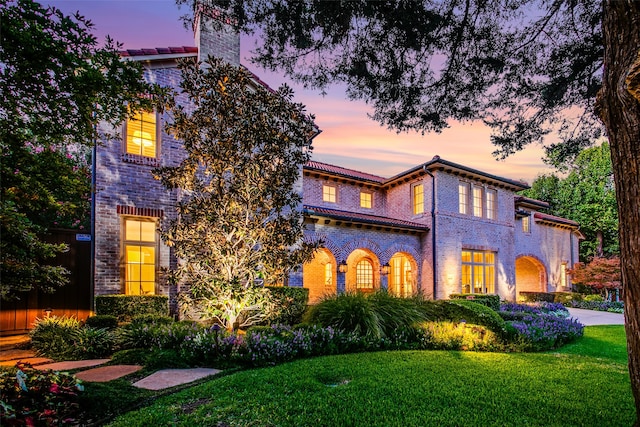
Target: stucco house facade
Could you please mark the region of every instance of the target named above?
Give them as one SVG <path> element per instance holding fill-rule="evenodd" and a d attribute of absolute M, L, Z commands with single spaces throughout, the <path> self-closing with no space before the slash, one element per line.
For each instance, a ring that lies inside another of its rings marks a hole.
<path fill-rule="evenodd" d="M 451 293 L 494 293 L 507 300 L 515 300 L 520 291 L 556 291 L 568 289 L 570 285 L 566 272 L 578 259 L 579 225 L 573 221 L 544 214 L 547 203 L 519 196 L 517 192 L 529 187 L 524 183 L 490 174 L 436 157 L 389 178 L 314 161 L 309 162 L 301 171 L 301 187 L 305 217 L 305 239 L 322 239 L 324 245 L 310 262 L 291 272 L 286 285 L 309 287 L 311 303 L 326 294 L 348 291 L 372 292 L 377 289 L 387 289 L 398 296 L 420 292 L 432 298 L 448 298 Z M 150 173 L 155 166 L 176 166 L 185 155 L 181 143 L 163 132 L 163 123 L 170 118 L 158 113 L 142 113 L 119 128 L 122 138 L 102 141 L 97 148 L 95 173 L 94 294 L 164 294 L 175 300 L 177 289 L 164 282 L 162 271 L 176 267 L 177 262 L 170 249 L 161 242 L 157 229 L 161 219 L 174 217 L 177 191 L 167 191 Z M 238 35 L 212 25 L 211 16 L 196 14 L 195 27 L 196 47 L 131 50 L 122 53 L 124 60 L 141 61 L 145 70 L 145 78 L 162 85 L 178 87 L 180 77 L 176 62 L 178 58 L 218 56 L 239 66 L 240 44 Z"/>

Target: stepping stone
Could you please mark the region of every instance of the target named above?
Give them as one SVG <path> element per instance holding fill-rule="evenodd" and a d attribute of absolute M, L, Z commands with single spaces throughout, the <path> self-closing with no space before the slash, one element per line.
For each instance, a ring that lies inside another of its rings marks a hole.
<path fill-rule="evenodd" d="M 5 362 L 3 361 L 8 361 L 23 360 L 27 358 L 34 358 L 35 354 L 33 350 L 15 349 L 6 350 L 0 351 L 0 361 Z"/>
<path fill-rule="evenodd" d="M 136 365 L 113 365 L 111 366 L 107 366 L 95 368 L 79 372 L 75 374 L 75 377 L 83 381 L 92 382 L 108 382 L 125 376 L 138 371 L 143 368 L 142 366 Z"/>
<path fill-rule="evenodd" d="M 67 361 L 52 363 L 36 366 L 35 368 L 42 370 L 48 370 L 63 371 L 76 369 L 97 366 L 106 363 L 110 361 L 110 359 L 96 359 L 92 360 Z"/>
<path fill-rule="evenodd" d="M 216 369 L 202 368 L 195 368 L 193 369 L 171 369 L 161 370 L 133 384 L 135 387 L 151 390 L 159 390 L 189 383 L 205 377 L 217 374 L 222 371 Z"/>
<path fill-rule="evenodd" d="M 35 369 L 40 367 L 35 365 L 49 364 L 53 360 L 48 358 L 42 357 L 26 357 L 24 358 L 17 358 L 19 359 L 1 361 L 0 366 L 6 366 L 11 367 L 15 366 L 17 362 L 22 362 L 31 364 Z"/>

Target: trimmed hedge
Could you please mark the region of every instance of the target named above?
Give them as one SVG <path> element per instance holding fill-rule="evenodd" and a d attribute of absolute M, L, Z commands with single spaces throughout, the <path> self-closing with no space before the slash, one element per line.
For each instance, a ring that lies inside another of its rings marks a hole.
<path fill-rule="evenodd" d="M 307 307 L 309 296 L 309 289 L 301 287 L 266 287 L 271 294 L 279 308 L 274 314 L 267 319 L 267 323 L 274 324 L 279 324 L 294 325 L 300 323 Z"/>
<path fill-rule="evenodd" d="M 573 301 L 582 301 L 584 296 L 585 295 L 575 292 L 554 292 L 554 302 L 565 304 L 567 304 Z"/>
<path fill-rule="evenodd" d="M 555 299 L 554 293 L 546 292 L 529 292 L 523 291 L 519 293 L 519 300 L 525 302 L 548 302 L 553 303 Z"/>
<path fill-rule="evenodd" d="M 458 322 L 464 321 L 469 324 L 474 324 L 484 326 L 504 339 L 509 338 L 513 332 L 509 326 L 497 312 L 483 304 L 468 300 L 444 300 L 434 302 L 441 305 L 443 309 L 443 320 Z"/>
<path fill-rule="evenodd" d="M 94 315 L 96 316 L 91 316 L 86 319 L 85 324 L 86 326 L 94 328 L 102 328 L 106 329 L 111 330 L 115 329 L 118 325 L 118 320 L 116 316 L 110 315 Z"/>
<path fill-rule="evenodd" d="M 477 303 L 484 305 L 492 309 L 497 312 L 500 308 L 500 298 L 498 295 L 480 294 L 476 294 L 464 293 L 460 294 L 456 293 L 457 294 L 450 294 L 450 299 L 457 300 L 470 300 Z"/>
<path fill-rule="evenodd" d="M 108 315 L 115 316 L 121 322 L 129 322 L 133 317 L 148 314 L 162 316 L 169 316 L 168 296 L 164 295 L 126 295 L 118 294 L 116 295 L 100 295 L 95 297 L 96 315 Z"/>

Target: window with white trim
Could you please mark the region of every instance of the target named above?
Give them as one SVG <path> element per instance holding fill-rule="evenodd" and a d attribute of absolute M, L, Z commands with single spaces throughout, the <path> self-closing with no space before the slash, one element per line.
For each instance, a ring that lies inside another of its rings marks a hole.
<path fill-rule="evenodd" d="M 459 213 L 465 215 L 469 213 L 469 184 L 465 182 L 459 182 Z"/>
<path fill-rule="evenodd" d="M 522 231 L 525 233 L 529 233 L 531 232 L 530 225 L 531 224 L 529 215 L 522 217 Z"/>
<path fill-rule="evenodd" d="M 372 291 L 374 286 L 373 275 L 373 267 L 372 262 L 368 259 L 364 259 L 359 261 L 356 267 L 356 286 L 357 290 L 366 291 Z"/>
<path fill-rule="evenodd" d="M 495 266 L 496 256 L 495 252 L 487 251 L 463 250 L 461 258 L 462 268 L 462 293 L 490 294 L 495 293 Z"/>
<path fill-rule="evenodd" d="M 412 198 L 413 214 L 416 215 L 424 213 L 424 188 L 422 184 L 416 184 L 412 186 Z"/>
<path fill-rule="evenodd" d="M 486 218 L 493 220 L 497 219 L 497 191 L 493 189 L 489 189 L 485 191 L 486 195 Z"/>
<path fill-rule="evenodd" d="M 365 208 L 372 208 L 372 193 L 361 191 L 360 194 L 360 207 Z"/>
<path fill-rule="evenodd" d="M 483 188 L 475 184 L 473 187 L 472 195 L 473 215 L 476 217 L 483 217 Z"/>
<path fill-rule="evenodd" d="M 335 186 L 331 185 L 324 184 L 323 187 L 323 201 L 325 202 L 336 203 L 337 195 L 337 190 Z"/>

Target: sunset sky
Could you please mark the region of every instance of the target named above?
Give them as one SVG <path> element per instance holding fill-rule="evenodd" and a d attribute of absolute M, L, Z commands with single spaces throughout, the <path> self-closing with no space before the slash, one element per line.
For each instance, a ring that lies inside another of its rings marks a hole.
<path fill-rule="evenodd" d="M 322 132 L 314 141 L 313 159 L 386 177 L 392 176 L 431 159 L 436 154 L 445 159 L 506 178 L 526 181 L 530 184 L 537 175 L 552 172 L 541 160 L 542 147 L 531 146 L 504 161 L 496 161 L 491 154 L 495 147 L 489 142 L 490 131 L 481 122 L 466 124 L 450 123 L 451 127 L 440 134 L 430 133 L 423 136 L 418 132 L 398 134 L 385 128 L 368 118 L 369 107 L 363 101 L 352 101 L 346 98 L 343 88 L 337 86 L 330 88 L 329 93 L 323 97 L 318 91 L 305 90 L 299 85 L 293 84 L 280 74 L 265 71 L 250 63 L 249 59 L 255 40 L 244 36 L 241 40 L 241 62 L 273 88 L 285 82 L 295 89 L 296 101 L 305 104 L 308 112 L 316 116 L 316 122 Z M 185 7 L 178 9 L 173 0 L 93 0 L 77 1 L 65 0 L 47 1 L 43 0 L 43 4 L 56 6 L 67 14 L 78 11 L 94 23 L 94 33 L 101 43 L 107 34 L 124 45 L 125 49 L 131 49 L 194 45 L 193 32 L 184 28 L 178 17 L 189 12 Z"/>

